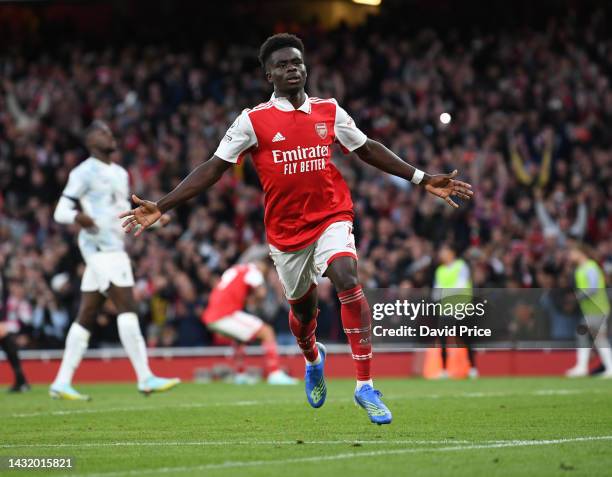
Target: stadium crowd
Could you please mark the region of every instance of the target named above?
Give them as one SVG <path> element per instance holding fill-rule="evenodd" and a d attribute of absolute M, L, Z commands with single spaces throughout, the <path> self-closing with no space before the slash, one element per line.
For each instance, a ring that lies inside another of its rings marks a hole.
<path fill-rule="evenodd" d="M 603 28 L 604 18 L 597 12 L 586 26 L 553 19 L 543 31 L 520 29 L 497 35 L 471 35 L 469 39 L 425 29 L 409 36 L 342 27 L 331 32 L 304 31 L 310 96 L 336 97 L 364 132 L 385 144 L 411 164 L 432 173 L 459 171 L 475 188 L 474 202 L 456 211 L 411 184 L 383 174 L 338 150 L 334 159 L 352 191 L 355 208 L 355 227 L 362 282 L 368 287 L 430 287 L 439 244 L 450 241 L 469 262 L 476 287 L 536 288 L 571 287 L 572 274 L 565 260 L 568 240 L 578 239 L 588 244 L 610 278 L 612 274 L 612 40 Z M 6 50 L 0 57 L 0 258 L 5 299 L 4 318 L 18 330 L 21 347 L 62 347 L 66 329 L 76 313 L 83 264 L 76 245 L 76 228 L 55 224 L 51 215 L 70 171 L 85 156 L 80 134 L 93 118 L 109 121 L 121 145 L 116 160 L 129 170 L 133 193 L 153 201 L 174 187 L 190 170 L 211 156 L 229 124 L 243 109 L 267 100 L 271 91 L 256 61 L 258 45 L 205 41 L 200 49 L 176 51 L 164 46 L 115 46 L 95 51 L 67 43 L 55 53 L 31 58 Z M 149 346 L 193 346 L 211 342 L 198 319 L 217 278 L 250 244 L 263 242 L 262 195 L 253 169 L 248 160 L 228 173 L 216 186 L 176 212 L 169 226 L 126 240 L 137 280 L 135 288 Z M 343 341 L 337 302 L 329 282 L 321 283 L 320 335 Z M 287 335 L 287 310 L 278 281 L 271 275 L 270 293 L 261 314 Z M 98 320 L 97 343 L 117 343 L 111 307 Z M 443 111 L 452 115 L 449 125 L 439 121 Z M 571 339 L 572 327 L 559 333 Z"/>

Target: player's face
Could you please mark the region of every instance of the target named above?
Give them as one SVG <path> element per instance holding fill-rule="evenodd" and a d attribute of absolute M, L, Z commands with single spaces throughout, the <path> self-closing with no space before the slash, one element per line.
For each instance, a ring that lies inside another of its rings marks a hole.
<path fill-rule="evenodd" d="M 104 126 L 96 129 L 92 134 L 90 138 L 90 147 L 94 148 L 106 154 L 110 154 L 117 149 L 117 142 L 114 137 L 112 132 L 108 126 Z"/>
<path fill-rule="evenodd" d="M 274 84 L 276 90 L 280 92 L 290 93 L 297 92 L 304 88 L 307 76 L 307 73 L 302 54 L 297 48 L 288 47 L 276 51 L 271 54 L 268 63 L 268 70 L 266 74 L 269 81 Z"/>

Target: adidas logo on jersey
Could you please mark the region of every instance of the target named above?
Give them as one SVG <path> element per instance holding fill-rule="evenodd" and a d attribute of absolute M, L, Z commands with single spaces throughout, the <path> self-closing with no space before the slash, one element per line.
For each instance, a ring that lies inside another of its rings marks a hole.
<path fill-rule="evenodd" d="M 277 142 L 284 141 L 286 138 L 279 132 L 278 131 L 274 137 L 273 136 L 272 142 Z"/>

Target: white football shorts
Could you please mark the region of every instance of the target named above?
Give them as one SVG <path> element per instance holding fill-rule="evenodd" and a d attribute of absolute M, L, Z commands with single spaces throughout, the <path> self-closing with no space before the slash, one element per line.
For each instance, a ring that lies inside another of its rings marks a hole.
<path fill-rule="evenodd" d="M 207 327 L 212 331 L 235 339 L 241 342 L 247 343 L 251 341 L 264 325 L 263 321 L 256 316 L 242 311 L 236 311 L 230 315 L 208 324 Z"/>
<path fill-rule="evenodd" d="M 130 260 L 126 252 L 122 251 L 115 251 L 111 252 L 97 252 L 88 257 L 85 262 L 86 265 L 82 279 L 81 286 L 81 291 L 86 292 L 98 292 L 103 293 L 107 291 L 111 284 L 120 287 L 130 287 L 134 286 L 134 279 Z"/>
<path fill-rule="evenodd" d="M 349 256 L 357 259 L 352 222 L 342 221 L 331 224 L 314 243 L 301 250 L 292 252 L 283 252 L 270 244 L 271 256 L 276 268 L 288 302 L 292 304 L 297 303 L 311 291 L 316 285 L 318 277 L 322 276 L 331 262 L 336 258 L 342 256 Z"/>

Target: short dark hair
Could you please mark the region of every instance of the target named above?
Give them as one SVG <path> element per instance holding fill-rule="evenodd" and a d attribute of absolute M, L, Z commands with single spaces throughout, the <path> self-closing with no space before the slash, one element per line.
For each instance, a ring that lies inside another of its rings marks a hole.
<path fill-rule="evenodd" d="M 106 124 L 103 120 L 95 119 L 84 131 L 82 137 L 84 143 L 86 144 L 88 139 L 91 133 L 95 132 L 96 130 L 104 128 Z"/>
<path fill-rule="evenodd" d="M 260 48 L 259 55 L 259 60 L 261 65 L 264 70 L 266 69 L 266 63 L 272 53 L 283 48 L 290 47 L 298 49 L 304 55 L 304 45 L 301 39 L 295 35 L 288 33 L 279 33 L 267 38 Z"/>

